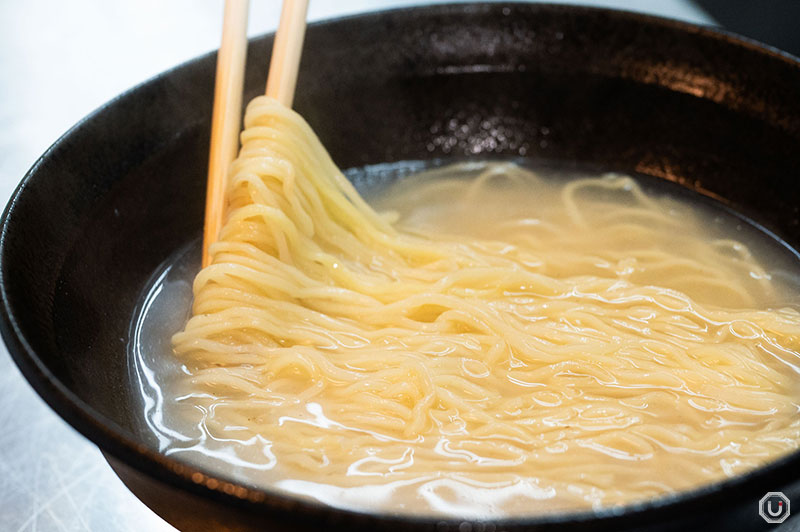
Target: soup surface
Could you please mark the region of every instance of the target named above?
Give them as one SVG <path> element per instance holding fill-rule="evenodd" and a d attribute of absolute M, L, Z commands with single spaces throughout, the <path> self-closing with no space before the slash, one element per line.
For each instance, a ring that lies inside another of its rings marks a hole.
<path fill-rule="evenodd" d="M 228 342 L 232 354 L 222 362 L 205 358 L 196 342 L 187 356 L 186 340 L 170 340 L 188 320 L 199 253 L 196 244 L 182 251 L 156 275 L 132 328 L 132 377 L 142 396 L 142 429 L 164 453 L 247 484 L 281 490 L 336 506 L 363 510 L 487 517 L 592 509 L 629 503 L 699 486 L 745 472 L 796 449 L 800 440 L 800 358 L 800 301 L 798 257 L 774 237 L 715 202 L 657 180 L 542 168 L 532 170 L 507 162 L 469 162 L 442 166 L 412 162 L 361 169 L 351 175 L 370 204 L 403 233 L 490 255 L 506 266 L 500 280 L 477 267 L 422 280 L 437 288 L 420 292 L 418 305 L 407 303 L 393 327 L 367 314 L 358 328 L 333 310 L 289 325 L 313 340 L 249 351 L 241 337 Z M 378 256 L 358 259 L 365 268 L 381 269 Z M 254 308 L 270 302 L 253 296 Z M 273 357 L 292 356 L 278 366 Z"/>

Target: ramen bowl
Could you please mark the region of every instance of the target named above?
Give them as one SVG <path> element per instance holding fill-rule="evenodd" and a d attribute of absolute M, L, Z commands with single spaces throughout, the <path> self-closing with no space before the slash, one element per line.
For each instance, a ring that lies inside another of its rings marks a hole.
<path fill-rule="evenodd" d="M 306 118 L 342 169 L 388 162 L 466 157 L 515 158 L 646 175 L 668 180 L 717 199 L 763 226 L 795 248 L 800 247 L 800 188 L 796 183 L 800 160 L 800 63 L 788 55 L 730 34 L 673 21 L 609 10 L 556 6 L 494 3 L 411 8 L 314 23 L 308 29 L 295 107 Z M 6 208 L 0 231 L 0 327 L 9 351 L 29 382 L 57 413 L 97 445 L 130 489 L 166 520 L 185 530 L 262 530 L 266 528 L 301 530 L 548 530 L 567 525 L 576 530 L 748 529 L 767 526 L 757 513 L 757 501 L 768 491 L 782 491 L 792 498 L 800 489 L 800 452 L 745 474 L 697 489 L 631 505 L 586 512 L 481 520 L 349 511 L 241 483 L 232 475 L 205 470 L 163 455 L 140 431 L 141 401 L 130 383 L 128 352 L 132 320 L 146 286 L 164 261 L 201 234 L 215 57 L 212 53 L 156 77 L 101 107 L 58 140 L 28 172 Z M 262 91 L 272 36 L 250 41 L 245 101 Z"/>

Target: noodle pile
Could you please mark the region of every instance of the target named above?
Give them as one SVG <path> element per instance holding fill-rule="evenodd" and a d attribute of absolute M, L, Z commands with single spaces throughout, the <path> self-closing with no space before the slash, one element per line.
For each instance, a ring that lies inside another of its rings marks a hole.
<path fill-rule="evenodd" d="M 482 239 L 460 235 L 455 215 L 449 231 L 404 230 L 402 214 L 372 210 L 335 166 L 307 124 L 296 113 L 262 96 L 248 106 L 241 152 L 231 170 L 228 219 L 212 251 L 213 263 L 196 275 L 192 319 L 173 339 L 174 351 L 185 366 L 183 392 L 202 413 L 203 436 L 218 446 L 241 444 L 257 450 L 237 465 L 236 473 L 253 463 L 261 480 L 335 504 L 406 511 L 493 515 L 608 506 L 684 489 L 751 469 L 797 448 L 800 437 L 797 382 L 800 314 L 791 308 L 768 308 L 776 289 L 745 245 L 731 240 L 703 241 L 682 231 L 681 220 L 643 192 L 631 178 L 616 176 L 572 181 L 559 190 L 552 219 L 510 215 L 485 230 Z M 412 204 L 427 194 L 458 206 L 465 198 L 478 205 L 493 181 L 535 187 L 537 177 L 526 169 L 505 165 L 465 165 L 456 172 L 473 175 L 469 180 L 454 178 L 452 169 L 435 171 L 396 194 Z M 620 194 L 627 198 L 624 208 L 613 200 Z M 660 237 L 668 245 L 652 247 Z"/>

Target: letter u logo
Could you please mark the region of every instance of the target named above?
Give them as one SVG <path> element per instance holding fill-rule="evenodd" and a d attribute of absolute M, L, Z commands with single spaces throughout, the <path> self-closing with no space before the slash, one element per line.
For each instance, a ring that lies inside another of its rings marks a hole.
<path fill-rule="evenodd" d="M 775 517 L 779 516 L 782 512 L 783 508 L 783 503 L 782 501 L 778 501 L 778 506 L 777 511 L 773 511 L 773 500 L 769 500 L 768 502 L 767 511 L 768 512 L 770 516 Z"/>

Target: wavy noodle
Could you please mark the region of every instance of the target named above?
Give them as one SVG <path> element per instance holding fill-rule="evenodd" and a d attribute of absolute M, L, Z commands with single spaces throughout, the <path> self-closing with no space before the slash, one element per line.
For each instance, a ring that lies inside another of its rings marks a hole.
<path fill-rule="evenodd" d="M 628 177 L 582 178 L 564 185 L 552 203 L 553 217 L 532 218 L 514 211 L 477 237 L 458 234 L 458 221 L 446 232 L 403 226 L 405 215 L 373 211 L 337 168 L 307 124 L 294 112 L 260 96 L 248 108 L 241 152 L 231 171 L 229 215 L 218 243 L 212 247 L 213 262 L 195 278 L 193 316 L 173 341 L 175 353 L 187 368 L 181 401 L 192 401 L 203 413 L 204 442 L 256 442 L 264 466 L 255 478 L 341 505 L 468 514 L 525 513 L 618 504 L 699 485 L 755 467 L 798 447 L 797 380 L 800 315 L 790 308 L 768 309 L 776 288 L 747 247 L 735 240 L 706 240 L 686 233 L 686 216 L 672 214 Z M 429 196 L 476 208 L 493 188 L 536 187 L 538 176 L 514 165 L 466 165 L 431 171 L 391 198 L 411 204 Z"/>

